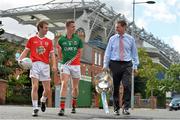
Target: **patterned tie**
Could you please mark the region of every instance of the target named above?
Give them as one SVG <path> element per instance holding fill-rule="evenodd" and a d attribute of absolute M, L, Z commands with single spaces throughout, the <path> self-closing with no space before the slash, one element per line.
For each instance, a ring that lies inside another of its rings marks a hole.
<path fill-rule="evenodd" d="M 123 36 L 120 37 L 120 41 L 119 43 L 120 45 L 119 44 L 120 48 L 120 61 L 124 61 L 124 49 Z"/>

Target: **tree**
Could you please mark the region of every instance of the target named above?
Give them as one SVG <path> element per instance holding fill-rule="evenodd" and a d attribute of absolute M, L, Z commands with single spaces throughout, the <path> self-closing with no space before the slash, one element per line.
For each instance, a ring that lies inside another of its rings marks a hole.
<path fill-rule="evenodd" d="M 179 94 L 180 90 L 180 86 L 179 88 L 180 84 L 180 64 L 172 64 L 166 73 L 166 77 L 164 82 L 166 83 L 164 83 L 165 87 L 164 85 L 164 91 L 178 92 Z"/>
<path fill-rule="evenodd" d="M 173 80 L 179 80 L 180 82 L 180 64 L 172 64 L 167 72 L 166 77 L 168 78 L 166 79 Z"/>
<path fill-rule="evenodd" d="M 0 42 L 0 78 L 6 80 L 8 80 L 8 76 L 14 72 L 16 67 L 18 66 L 16 61 L 15 60 L 15 56 L 14 58 L 15 53 L 18 48 L 14 43 L 6 42 L 8 41 L 2 41 L 4 42 Z"/>
<path fill-rule="evenodd" d="M 148 55 L 143 48 L 140 48 L 138 52 L 139 54 L 140 65 L 139 66 L 139 77 L 144 78 L 146 83 L 146 92 L 147 98 L 149 95 L 153 96 L 154 91 L 158 91 L 159 89 L 159 81 L 157 80 L 157 76 L 158 72 L 163 71 L 164 71 L 164 68 L 159 64 L 155 63 L 154 64 L 152 60 Z"/>
<path fill-rule="evenodd" d="M 12 73 L 12 69 L 10 68 L 11 66 L 12 65 L 8 64 L 10 56 L 9 58 L 10 53 L 11 55 L 10 51 L 7 51 L 7 48 L 1 45 L 0 46 L 0 78 L 4 80 L 7 80 L 8 79 L 8 75 Z"/>

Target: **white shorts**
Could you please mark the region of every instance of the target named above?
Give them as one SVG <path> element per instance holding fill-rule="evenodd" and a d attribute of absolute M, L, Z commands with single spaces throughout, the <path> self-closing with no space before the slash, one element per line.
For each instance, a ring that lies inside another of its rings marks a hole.
<path fill-rule="evenodd" d="M 38 79 L 40 81 L 50 81 L 51 80 L 50 75 L 50 68 L 49 64 L 47 64 L 43 62 L 39 61 L 35 62 L 32 63 L 32 68 L 30 69 L 30 73 L 29 77 L 32 78 L 32 77 Z"/>
<path fill-rule="evenodd" d="M 62 74 L 63 73 L 68 74 L 72 76 L 72 78 L 81 78 L 81 74 L 80 65 L 63 65 L 62 64 L 60 73 Z"/>

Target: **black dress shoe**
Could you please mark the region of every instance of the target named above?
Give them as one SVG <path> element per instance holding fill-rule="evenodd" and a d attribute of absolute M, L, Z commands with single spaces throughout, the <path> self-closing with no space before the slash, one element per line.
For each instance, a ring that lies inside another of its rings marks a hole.
<path fill-rule="evenodd" d="M 129 110 L 123 109 L 122 113 L 124 114 L 122 115 L 130 115 L 130 112 L 127 111 Z"/>
<path fill-rule="evenodd" d="M 114 115 L 120 116 L 118 115 L 120 115 L 119 110 L 114 110 Z"/>

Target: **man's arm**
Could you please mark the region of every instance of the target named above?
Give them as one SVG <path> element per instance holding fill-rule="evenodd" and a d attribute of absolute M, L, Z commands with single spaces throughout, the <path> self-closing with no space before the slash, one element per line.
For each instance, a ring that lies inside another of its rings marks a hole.
<path fill-rule="evenodd" d="M 82 48 L 79 48 L 77 54 L 78 57 L 81 58 L 83 50 Z"/>
<path fill-rule="evenodd" d="M 105 68 L 108 69 L 109 68 L 109 64 L 111 51 L 111 45 L 112 47 L 111 43 L 112 45 L 111 40 L 109 40 L 109 41 L 106 48 L 104 56 L 103 66 L 104 70 Z"/>
<path fill-rule="evenodd" d="M 27 48 L 25 48 L 21 54 L 18 60 L 21 60 L 27 56 L 27 55 L 30 50 Z"/>
<path fill-rule="evenodd" d="M 57 49 L 57 55 L 59 60 L 62 60 L 62 50 L 59 44 L 58 43 L 56 47 Z"/>
<path fill-rule="evenodd" d="M 55 55 L 54 52 L 51 52 L 52 65 L 52 70 L 55 71 L 57 70 L 56 61 Z"/>
<path fill-rule="evenodd" d="M 137 68 L 138 64 L 139 66 L 139 61 L 137 49 L 136 44 L 134 38 L 133 40 L 132 53 L 133 64 L 133 68 L 136 75 L 138 73 Z"/>

